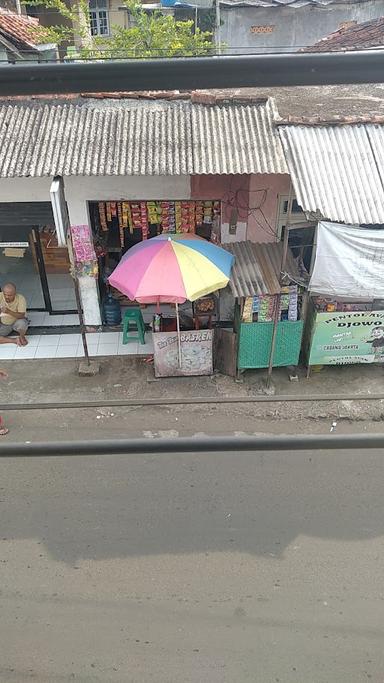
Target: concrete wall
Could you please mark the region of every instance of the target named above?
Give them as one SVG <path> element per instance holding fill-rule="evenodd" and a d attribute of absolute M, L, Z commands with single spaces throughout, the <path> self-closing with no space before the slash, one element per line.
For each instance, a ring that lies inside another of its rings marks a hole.
<path fill-rule="evenodd" d="M 128 27 L 128 12 L 124 10 L 119 10 L 119 7 L 123 6 L 123 2 L 119 0 L 109 0 L 109 23 L 111 32 L 113 35 L 113 26 L 120 26 L 124 28 Z"/>
<path fill-rule="evenodd" d="M 247 228 L 249 197 L 249 190 L 250 176 L 246 175 L 240 175 L 226 176 L 191 176 L 191 198 L 196 200 L 201 199 L 216 199 L 222 201 L 222 210 L 221 241 L 224 243 L 247 240 Z M 232 219 L 236 219 L 236 233 L 230 234 L 229 227 Z"/>
<path fill-rule="evenodd" d="M 277 240 L 277 233 L 276 229 L 279 199 L 279 195 L 288 195 L 290 186 L 290 175 L 266 175 L 255 175 L 250 177 L 250 187 L 249 191 L 250 199 L 250 210 L 248 220 L 247 239 L 256 242 L 273 242 Z"/>
<path fill-rule="evenodd" d="M 312 45 L 329 34 L 339 29 L 342 22 L 349 21 L 363 22 L 384 15 L 384 0 L 370 0 L 366 2 L 355 2 L 339 4 L 321 8 L 308 5 L 300 8 L 278 7 L 267 8 L 253 7 L 234 7 L 230 9 L 221 7 L 221 20 L 223 24 L 220 30 L 220 39 L 231 48 L 239 48 L 230 50 L 231 54 L 238 52 L 249 52 L 295 51 L 303 47 Z M 271 33 L 251 33 L 251 26 L 274 27 Z"/>
<path fill-rule="evenodd" d="M 221 237 L 223 243 L 239 241 L 248 239 L 254 242 L 267 242 L 276 241 L 276 226 L 278 210 L 279 196 L 289 194 L 290 180 L 288 175 L 260 174 L 261 175 L 213 176 L 191 176 L 191 199 L 220 199 L 222 203 L 222 214 Z M 229 227 L 235 209 L 237 213 L 237 219 L 236 234 L 230 234 Z"/>

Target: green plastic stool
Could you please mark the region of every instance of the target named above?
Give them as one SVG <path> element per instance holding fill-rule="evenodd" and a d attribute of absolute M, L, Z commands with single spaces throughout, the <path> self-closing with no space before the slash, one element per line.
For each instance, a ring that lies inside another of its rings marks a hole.
<path fill-rule="evenodd" d="M 145 344 L 145 326 L 142 314 L 140 308 L 131 308 L 126 310 L 123 320 L 123 345 L 127 344 L 131 340 L 140 341 L 141 344 Z M 133 328 L 137 331 L 138 335 L 133 336 L 128 333 L 131 331 L 131 326 L 136 326 Z"/>

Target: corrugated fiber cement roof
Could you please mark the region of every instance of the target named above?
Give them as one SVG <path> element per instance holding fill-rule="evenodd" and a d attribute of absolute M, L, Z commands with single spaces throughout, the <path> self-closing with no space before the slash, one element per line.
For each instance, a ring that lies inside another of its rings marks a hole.
<path fill-rule="evenodd" d="M 0 103 L 0 177 L 81 176 L 146 175 L 150 176 L 204 174 L 286 173 L 287 169 L 278 134 L 273 125 L 273 105 L 268 101 L 249 103 L 231 102 L 212 105 L 196 104 L 188 101 L 98 100 L 84 98 L 73 103 L 38 101 L 31 103 Z"/>
<path fill-rule="evenodd" d="M 384 126 L 372 124 L 353 124 L 355 125 L 323 126 L 287 125 L 279 126 L 279 130 L 298 203 L 308 212 L 319 213 L 328 220 L 350 224 L 384 224 Z"/>

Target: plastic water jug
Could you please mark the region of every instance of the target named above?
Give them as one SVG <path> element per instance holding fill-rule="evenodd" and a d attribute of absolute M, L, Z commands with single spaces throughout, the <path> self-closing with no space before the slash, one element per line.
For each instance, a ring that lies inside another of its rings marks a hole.
<path fill-rule="evenodd" d="M 109 293 L 103 303 L 103 311 L 105 324 L 108 326 L 116 326 L 120 324 L 122 319 L 121 312 L 121 308 L 119 302 Z"/>

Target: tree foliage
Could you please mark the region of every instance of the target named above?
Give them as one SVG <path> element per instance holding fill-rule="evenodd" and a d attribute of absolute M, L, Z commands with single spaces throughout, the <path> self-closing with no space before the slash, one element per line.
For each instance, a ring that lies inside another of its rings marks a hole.
<path fill-rule="evenodd" d="M 59 45 L 65 42 L 73 43 L 74 33 L 83 41 L 88 41 L 90 34 L 90 24 L 89 5 L 88 0 L 75 0 L 75 2 L 60 0 L 24 0 L 24 3 L 31 7 L 43 8 L 57 16 L 58 23 L 56 25 L 46 26 L 39 25 L 34 30 L 36 34 L 36 38 L 39 43 L 50 42 Z"/>
<path fill-rule="evenodd" d="M 69 7 L 64 0 L 29 0 L 28 5 L 42 6 L 59 14 L 66 24 L 53 26 L 36 28 L 37 36 L 40 42 L 54 42 L 59 45 L 65 42 L 73 42 L 74 33 L 80 37 L 82 46 L 79 50 L 79 56 L 85 58 L 141 58 L 195 56 L 207 54 L 213 51 L 212 33 L 196 27 L 194 20 L 179 21 L 169 14 L 163 14 L 159 9 L 152 12 L 145 11 L 137 0 L 122 0 L 129 11 L 130 26 L 126 28 L 116 25 L 111 25 L 111 37 L 91 36 L 88 0 L 77 0 Z"/>

